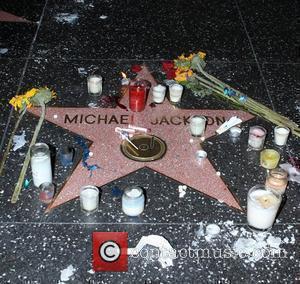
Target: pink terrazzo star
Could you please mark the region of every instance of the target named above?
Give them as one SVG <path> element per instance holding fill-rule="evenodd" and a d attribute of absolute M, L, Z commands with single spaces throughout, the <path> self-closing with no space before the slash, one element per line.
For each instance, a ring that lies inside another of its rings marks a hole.
<path fill-rule="evenodd" d="M 32 21 L 29 21 L 24 18 L 16 16 L 10 13 L 6 12 L 2 10 L 0 10 L 0 22 L 20 22 L 29 23 Z"/>
<path fill-rule="evenodd" d="M 102 186 L 112 181 L 120 178 L 143 167 L 147 167 L 155 171 L 174 179 L 195 189 L 234 208 L 241 210 L 239 203 L 222 180 L 217 174 L 208 157 L 201 168 L 196 162 L 195 153 L 200 147 L 199 140 L 194 139 L 194 143 L 190 143 L 191 136 L 189 132 L 188 119 L 191 115 L 200 114 L 208 117 L 208 125 L 205 132 L 205 138 L 215 135 L 215 131 L 221 123 L 220 119 L 228 119 L 233 116 L 239 116 L 243 121 L 250 120 L 253 116 L 243 111 L 231 110 L 199 110 L 177 109 L 166 100 L 164 103 L 153 108 L 148 105 L 143 112 L 136 113 L 119 108 L 114 109 L 72 108 L 47 108 L 46 120 L 85 137 L 93 142 L 89 149 L 94 154 L 89 160 L 89 164 L 97 164 L 102 168 L 93 172 L 92 178 L 88 171 L 79 163 L 70 177 L 66 182 L 54 201 L 47 209 L 48 211 L 79 196 L 80 188 L 86 185 Z M 121 140 L 115 131 L 115 127 L 126 127 L 133 117 L 133 125 L 151 128 L 152 133 L 165 141 L 167 145 L 167 152 L 162 159 L 151 162 L 136 162 L 125 157 L 120 150 Z M 125 96 L 123 100 L 125 105 L 129 96 Z M 39 110 L 33 109 L 33 114 L 39 114 Z"/>

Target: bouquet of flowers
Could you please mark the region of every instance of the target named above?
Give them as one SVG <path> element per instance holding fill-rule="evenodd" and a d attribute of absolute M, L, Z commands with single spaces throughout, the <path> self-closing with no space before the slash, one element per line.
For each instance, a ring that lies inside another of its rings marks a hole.
<path fill-rule="evenodd" d="M 206 65 L 205 58 L 206 54 L 202 52 L 198 52 L 198 53 L 187 56 L 182 55 L 173 61 L 167 61 L 163 62 L 163 71 L 165 71 L 168 79 L 175 79 L 176 81 L 192 91 L 195 95 L 202 96 L 208 96 L 212 95 L 227 101 L 237 108 L 246 110 L 253 114 L 261 117 L 277 125 L 288 127 L 294 135 L 300 137 L 300 130 L 299 126 L 288 118 L 281 115 L 244 94 L 240 91 L 235 89 L 204 71 Z"/>

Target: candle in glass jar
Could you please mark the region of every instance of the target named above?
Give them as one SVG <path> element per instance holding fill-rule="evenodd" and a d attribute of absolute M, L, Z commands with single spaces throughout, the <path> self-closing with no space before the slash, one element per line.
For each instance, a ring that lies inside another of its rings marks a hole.
<path fill-rule="evenodd" d="M 43 183 L 47 182 L 52 183 L 52 174 L 51 161 L 49 148 L 47 144 L 43 143 L 37 143 L 31 147 L 31 167 L 32 171 L 33 183 L 35 187 L 38 187 Z"/>
<path fill-rule="evenodd" d="M 85 186 L 80 189 L 80 202 L 81 210 L 86 213 L 92 213 L 96 211 L 97 211 L 99 203 L 99 191 L 97 187 L 88 185 L 89 186 Z"/>
<path fill-rule="evenodd" d="M 247 204 L 247 219 L 249 226 L 255 229 L 260 230 L 266 230 L 271 228 L 275 220 L 282 198 L 276 195 L 272 191 L 267 191 L 263 185 L 257 185 L 250 189 L 248 193 Z"/>
<path fill-rule="evenodd" d="M 88 93 L 94 95 L 101 95 L 102 91 L 102 77 L 99 75 L 92 75 L 88 77 L 87 81 L 88 89 Z"/>
<path fill-rule="evenodd" d="M 153 102 L 158 103 L 162 103 L 164 100 L 166 91 L 166 87 L 162 85 L 159 84 L 159 85 L 153 87 L 152 94 L 153 98 Z"/>
<path fill-rule="evenodd" d="M 272 169 L 276 168 L 280 159 L 280 154 L 276 151 L 272 149 L 266 149 L 260 152 L 260 162 L 261 166 L 267 169 Z"/>
<path fill-rule="evenodd" d="M 145 80 L 141 80 L 137 79 L 139 80 L 133 80 L 130 82 L 129 89 L 129 107 L 132 111 L 136 112 L 140 112 L 144 110 L 145 108 L 147 97 L 147 91 L 149 90 L 149 86 Z"/>
<path fill-rule="evenodd" d="M 125 189 L 124 193 L 122 197 L 122 209 L 125 214 L 129 216 L 137 216 L 141 214 L 143 212 L 145 203 L 145 197 L 141 188 L 137 186 L 133 186 L 126 189 Z"/>
<path fill-rule="evenodd" d="M 266 179 L 266 181 L 265 185 L 266 189 L 273 191 L 276 194 L 280 194 L 280 195 L 284 194 L 288 183 L 287 172 L 280 168 L 271 169 Z"/>
<path fill-rule="evenodd" d="M 254 127 L 250 127 L 248 142 L 249 147 L 255 150 L 261 150 L 263 147 L 267 131 L 266 130 L 266 129 L 260 126 L 252 126 Z"/>
<path fill-rule="evenodd" d="M 190 118 L 190 131 L 193 136 L 199 136 L 203 135 L 205 128 L 206 122 L 206 118 L 203 116 L 197 115 L 195 115 Z"/>
<path fill-rule="evenodd" d="M 274 130 L 274 141 L 276 145 L 280 146 L 284 146 L 286 143 L 290 132 L 289 128 L 280 126 L 276 126 Z"/>
<path fill-rule="evenodd" d="M 170 102 L 172 103 L 176 103 L 180 102 L 182 96 L 183 90 L 183 86 L 179 84 L 172 84 L 174 85 L 170 86 L 169 90 Z"/>

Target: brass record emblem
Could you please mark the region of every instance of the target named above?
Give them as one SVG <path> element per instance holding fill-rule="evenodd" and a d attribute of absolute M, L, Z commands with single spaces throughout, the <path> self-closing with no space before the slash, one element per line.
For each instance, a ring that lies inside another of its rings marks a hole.
<path fill-rule="evenodd" d="M 133 145 L 124 139 L 121 145 L 121 150 L 124 155 L 130 159 L 137 161 L 144 162 L 154 161 L 162 158 L 165 154 L 167 149 L 166 144 L 163 140 L 156 136 L 152 135 L 142 134 L 135 135 L 129 140 L 139 149 L 136 149 Z"/>

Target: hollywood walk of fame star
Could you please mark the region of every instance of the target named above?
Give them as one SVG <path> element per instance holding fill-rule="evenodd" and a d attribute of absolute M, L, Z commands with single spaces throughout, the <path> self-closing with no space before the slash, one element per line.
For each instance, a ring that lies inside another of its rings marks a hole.
<path fill-rule="evenodd" d="M 0 22 L 15 22 L 32 23 L 26 19 L 15 15 L 2 10 L 0 10 Z"/>
<path fill-rule="evenodd" d="M 191 136 L 189 132 L 188 119 L 191 115 L 200 114 L 209 117 L 205 135 L 206 139 L 214 135 L 218 126 L 215 122 L 217 117 L 228 119 L 233 116 L 238 116 L 244 121 L 253 117 L 249 113 L 235 110 L 196 110 L 176 108 L 166 101 L 164 103 L 153 108 L 148 105 L 143 112 L 136 113 L 119 108 L 59 108 L 51 107 L 47 109 L 46 119 L 51 122 L 93 141 L 90 150 L 94 154 L 89 160 L 89 164 L 98 164 L 102 168 L 93 172 L 92 178 L 87 170 L 79 163 L 61 190 L 52 204 L 48 207 L 48 211 L 79 196 L 80 187 L 87 185 L 94 185 L 99 187 L 131 173 L 143 167 L 147 167 L 159 173 L 174 179 L 195 189 L 210 197 L 221 201 L 234 208 L 241 209 L 238 202 L 222 180 L 217 174 L 211 163 L 206 159 L 203 166 L 199 166 L 194 156 L 199 147 L 200 143 L 190 143 Z M 167 152 L 162 159 L 150 162 L 141 162 L 130 160 L 123 155 L 120 149 L 121 139 L 115 131 L 115 127 L 127 127 L 133 114 L 133 124 L 151 129 L 151 133 L 163 139 L 167 145 Z M 39 114 L 39 109 L 32 109 L 33 114 Z"/>

